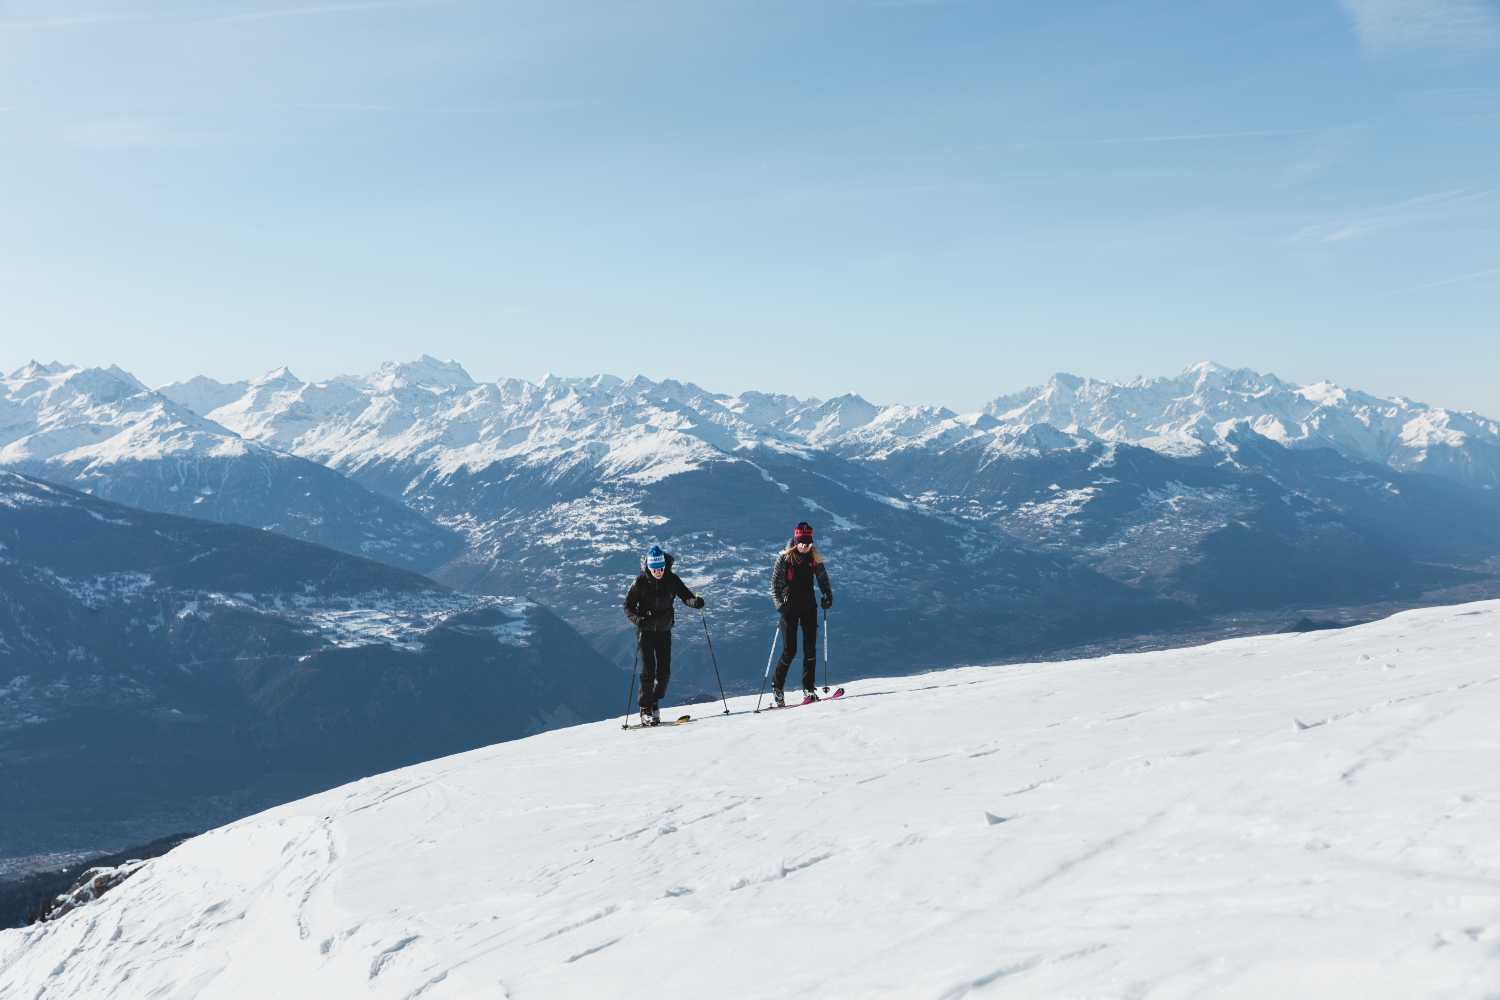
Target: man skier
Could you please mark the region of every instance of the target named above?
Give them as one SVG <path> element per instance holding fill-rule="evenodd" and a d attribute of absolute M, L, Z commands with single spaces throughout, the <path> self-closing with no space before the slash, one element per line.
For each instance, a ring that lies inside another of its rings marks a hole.
<path fill-rule="evenodd" d="M 772 576 L 772 598 L 780 617 L 785 640 L 774 678 L 773 697 L 776 708 L 785 706 L 784 683 L 795 654 L 797 631 L 800 624 L 803 634 L 803 675 L 804 704 L 819 700 L 815 690 L 816 682 L 817 607 L 814 601 L 814 580 L 822 593 L 821 608 L 828 609 L 832 603 L 831 588 L 823 557 L 813 545 L 813 529 L 805 520 L 796 526 L 793 537 L 776 561 Z"/>
<path fill-rule="evenodd" d="M 664 697 L 670 676 L 671 646 L 671 630 L 675 621 L 674 599 L 679 598 L 688 606 L 699 609 L 704 607 L 704 599 L 693 594 L 672 570 L 674 558 L 654 543 L 642 561 L 642 570 L 627 593 L 624 602 L 626 617 L 637 627 L 641 666 L 640 720 L 643 726 L 659 725 L 659 702 Z"/>

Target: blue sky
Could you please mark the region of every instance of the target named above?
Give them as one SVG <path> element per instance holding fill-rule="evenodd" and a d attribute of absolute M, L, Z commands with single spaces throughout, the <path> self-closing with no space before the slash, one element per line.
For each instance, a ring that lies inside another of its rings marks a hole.
<path fill-rule="evenodd" d="M 176 0 L 12 0 L 0 3 L 0 368 L 37 358 L 123 366 L 156 385 L 197 373 L 237 379 L 287 363 L 304 379 L 369 370 L 387 358 L 456 357 L 478 378 L 607 372 L 683 378 L 723 391 L 757 388 L 823 396 L 855 390 L 878 402 L 933 402 L 964 409 L 1062 370 L 1111 379 L 1172 372 L 1205 359 L 1500 414 L 1500 47 L 1498 0 L 1355 0 L 1021 3 L 950 0 L 610 0 Z"/>

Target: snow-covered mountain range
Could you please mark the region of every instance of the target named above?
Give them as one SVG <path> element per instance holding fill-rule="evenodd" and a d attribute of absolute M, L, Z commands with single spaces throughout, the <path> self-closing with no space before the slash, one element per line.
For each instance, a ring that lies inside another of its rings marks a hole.
<path fill-rule="evenodd" d="M 416 574 L 271 533 L 130 508 L 0 469 L 0 858 L 64 849 L 113 847 L 208 824 L 374 771 L 603 715 L 619 708 L 617 673 L 570 627 L 534 603 L 510 597 L 461 595 Z"/>
<path fill-rule="evenodd" d="M 1329 448 L 1353 460 L 1383 464 L 1398 471 L 1428 473 L 1483 487 L 1500 484 L 1500 424 L 1474 413 L 1436 408 L 1402 398 L 1383 399 L 1325 382 L 1302 386 L 1287 383 L 1272 375 L 1200 362 L 1176 377 L 1139 379 L 1123 385 L 1059 374 L 1043 386 L 993 400 L 982 412 L 1004 427 L 1027 427 L 1044 424 L 1107 441 L 1138 444 L 1168 453 L 1193 453 L 1228 441 L 1236 430 L 1245 429 L 1290 448 Z"/>
<path fill-rule="evenodd" d="M 117 367 L 91 369 L 34 362 L 0 379 L 0 465 L 62 483 L 115 501 L 152 510 L 260 527 L 407 568 L 429 570 L 449 559 L 461 549 L 461 540 L 400 504 L 361 487 L 321 465 L 242 437 L 153 391 Z"/>
<path fill-rule="evenodd" d="M 865 669 L 900 673 L 918 663 L 960 662 L 999 647 L 1023 656 L 1203 622 L 1206 617 L 1290 605 L 1415 600 L 1423 591 L 1468 579 L 1500 552 L 1500 427 L 1484 418 L 1322 385 L 1297 387 L 1268 375 L 1201 363 L 1178 376 L 1116 385 L 1063 375 L 964 415 L 939 407 L 879 406 L 853 395 L 823 401 L 759 392 L 723 394 L 682 382 L 607 376 L 479 383 L 458 364 L 425 357 L 363 375 L 306 383 L 284 368 L 252 381 L 223 383 L 202 377 L 125 397 L 189 415 L 237 447 L 304 461 L 462 541 L 462 551 L 424 569 L 446 584 L 478 593 L 526 594 L 555 609 L 621 665 L 630 661 L 629 630 L 616 606 L 646 544 L 664 540 L 723 631 L 732 683 L 757 680 L 772 628 L 766 578 L 775 552 L 796 520 L 812 520 L 833 562 L 841 652 Z M 13 383 L 129 376 L 32 365 L 10 377 Z M 46 427 L 76 435 L 80 408 L 53 407 Z M 916 622 L 922 652 L 888 636 L 891 621 Z M 18 441 L 46 439 L 34 417 L 5 421 Z M 164 510 L 164 498 L 141 495 L 135 503 Z"/>
<path fill-rule="evenodd" d="M 388 364 L 372 375 L 305 384 L 283 369 L 259 381 L 226 385 L 199 379 L 161 391 L 242 436 L 324 464 L 467 535 L 469 551 L 436 574 L 461 588 L 529 592 L 558 607 L 606 649 L 619 627 L 612 576 L 629 572 L 640 547 L 659 534 L 677 548 L 694 580 L 735 611 L 730 620 L 749 660 L 754 612 L 763 607 L 768 554 L 795 519 L 812 519 L 836 547 L 842 583 L 875 611 L 865 622 L 845 619 L 859 662 L 895 667 L 888 642 L 859 645 L 874 624 L 891 615 L 919 615 L 936 635 L 965 637 L 951 652 L 959 660 L 993 640 L 1024 651 L 1157 627 L 1192 614 L 1318 600 L 1410 596 L 1439 581 L 1419 563 L 1480 563 L 1500 550 L 1492 513 L 1500 467 L 1500 427 L 1482 418 L 1320 385 L 1297 388 L 1269 375 L 1201 363 L 1174 377 L 1116 385 L 1064 375 L 964 416 L 939 407 L 876 406 L 855 395 L 825 401 L 756 392 L 726 395 L 681 382 L 605 377 L 476 383 L 459 364 L 425 357 L 411 364 Z M 999 614 L 1009 626 L 978 641 L 975 624 Z M 1432 510 L 1449 515 L 1434 529 Z M 1038 552 L 1064 563 L 1038 564 Z"/>
<path fill-rule="evenodd" d="M 1401 398 L 1383 399 L 1325 382 L 1299 387 L 1270 375 L 1203 362 L 1174 377 L 1142 378 L 1122 385 L 1058 373 L 1046 385 L 999 397 L 976 413 L 961 415 L 942 407 L 877 406 L 854 394 L 826 401 L 763 393 L 717 394 L 690 384 L 602 376 L 479 384 L 458 363 L 425 357 L 411 364 L 388 364 L 372 375 L 305 384 L 282 368 L 256 381 L 225 384 L 202 378 L 162 388 L 162 394 L 247 437 L 346 471 L 395 459 L 422 463 L 440 474 L 482 468 L 518 454 L 551 464 L 562 453 L 611 473 L 639 478 L 663 474 L 738 447 L 775 441 L 830 450 L 846 456 L 873 460 L 910 447 L 942 450 L 982 439 L 997 458 L 1073 448 L 1086 441 L 1133 444 L 1169 454 L 1197 454 L 1226 442 L 1244 427 L 1289 448 L 1330 448 L 1351 459 L 1444 476 L 1475 485 L 1500 485 L 1500 424 L 1475 414 L 1432 407 Z"/>
<path fill-rule="evenodd" d="M 1175 651 L 851 682 L 842 701 L 754 716 L 752 696 L 680 727 L 622 733 L 616 721 L 568 729 L 405 768 L 290 803 L 188 841 L 103 896 L 50 923 L 0 933 L 0 995 L 87 1000 L 148 996 L 469 998 L 474 997 L 1223 997 L 1474 998 L 1494 993 L 1500 944 L 1500 786 L 1495 771 L 1500 601 L 1413 612 L 1345 631 L 1244 639 Z"/>

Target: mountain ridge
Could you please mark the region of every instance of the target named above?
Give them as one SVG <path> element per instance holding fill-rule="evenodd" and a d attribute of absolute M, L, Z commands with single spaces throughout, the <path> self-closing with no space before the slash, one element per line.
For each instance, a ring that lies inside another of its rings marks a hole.
<path fill-rule="evenodd" d="M 876 405 L 853 393 L 824 400 L 761 392 L 723 394 L 671 379 L 655 382 L 639 374 L 628 380 L 609 375 L 477 383 L 456 363 L 425 357 L 404 367 L 458 371 L 462 377 L 421 382 L 440 399 L 451 393 L 467 393 L 458 413 L 446 412 L 433 400 L 424 407 L 438 426 L 449 427 L 462 415 L 475 422 L 512 420 L 528 400 L 574 392 L 585 409 L 602 407 L 627 392 L 655 393 L 662 402 L 723 408 L 725 425 L 740 433 L 827 448 L 852 457 L 876 458 L 892 449 L 918 444 L 940 427 L 961 420 L 977 433 L 1017 435 L 1040 423 L 1067 433 L 1139 445 L 1174 454 L 1193 453 L 1222 443 L 1239 421 L 1288 447 L 1331 447 L 1350 457 L 1379 462 L 1404 471 L 1423 471 L 1479 486 L 1500 484 L 1500 423 L 1472 412 L 1433 407 L 1401 397 L 1385 399 L 1325 381 L 1298 386 L 1270 374 L 1203 361 L 1189 366 L 1176 376 L 1142 377 L 1120 383 L 1059 373 L 1046 383 L 1000 396 L 973 413 L 961 414 L 942 406 Z M 292 421 L 271 405 L 242 404 L 219 414 L 226 424 L 254 439 L 271 439 L 284 449 L 339 464 L 360 464 L 359 447 L 345 436 L 342 450 L 267 428 Z M 358 389 L 366 400 L 416 383 L 391 376 L 404 366 L 389 361 L 371 376 L 341 376 L 313 384 L 302 394 L 331 393 L 334 385 Z M 1479 457 L 1467 462 L 1430 454 L 1432 450 L 1478 449 Z M 161 391 L 186 397 L 187 389 L 171 384 Z M 307 409 L 318 410 L 316 399 L 301 398 Z M 993 427 L 979 428 L 980 420 L 997 422 Z M 253 409 L 258 423 L 244 414 Z"/>
<path fill-rule="evenodd" d="M 460 539 L 398 503 L 372 492 L 324 466 L 241 435 L 140 383 L 118 367 L 92 369 L 57 364 L 25 366 L 0 379 L 0 464 L 130 505 L 169 513 L 260 527 L 415 569 L 432 569 L 459 551 Z M 201 404 L 215 397 L 217 383 L 199 378 L 182 395 Z"/>
<path fill-rule="evenodd" d="M 387 501 L 454 540 L 445 558 L 406 563 L 450 585 L 481 593 L 525 593 L 558 612 L 623 669 L 632 659 L 632 645 L 618 602 L 646 546 L 658 541 L 677 552 L 691 585 L 707 595 L 732 686 L 757 680 L 773 625 L 766 574 L 791 524 L 812 520 L 834 569 L 841 651 L 870 672 L 900 673 L 914 663 L 915 651 L 881 639 L 889 620 L 919 622 L 925 663 L 962 662 L 984 648 L 1006 645 L 1017 659 L 1176 628 L 1201 628 L 1204 617 L 1306 604 L 1323 589 L 1346 604 L 1409 599 L 1491 573 L 1500 498 L 1490 481 L 1500 468 L 1491 422 L 1460 423 L 1452 413 L 1318 385 L 1296 388 L 1274 376 L 1202 362 L 1175 376 L 1119 384 L 1065 375 L 967 415 L 939 407 L 878 406 L 853 393 L 812 401 L 770 392 L 718 393 L 684 380 L 601 375 L 476 383 L 458 363 L 427 357 L 309 384 L 283 367 L 239 385 L 198 381 L 162 388 L 162 397 L 217 404 L 200 418 L 251 444 L 304 460 Z"/>

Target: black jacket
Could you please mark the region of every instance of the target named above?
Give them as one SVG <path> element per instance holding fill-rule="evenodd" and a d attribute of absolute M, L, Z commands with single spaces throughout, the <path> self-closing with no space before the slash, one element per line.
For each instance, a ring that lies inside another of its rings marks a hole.
<path fill-rule="evenodd" d="M 772 598 L 778 611 L 807 610 L 815 606 L 813 586 L 815 582 L 825 596 L 831 598 L 831 587 L 824 562 L 810 555 L 803 557 L 794 552 L 783 551 L 777 560 L 772 575 Z"/>
<path fill-rule="evenodd" d="M 686 604 L 696 607 L 697 599 L 672 569 L 675 560 L 672 554 L 666 554 L 666 570 L 660 580 L 644 569 L 635 580 L 624 600 L 625 615 L 633 624 L 645 631 L 671 631 L 675 620 L 674 599 L 679 598 Z"/>

